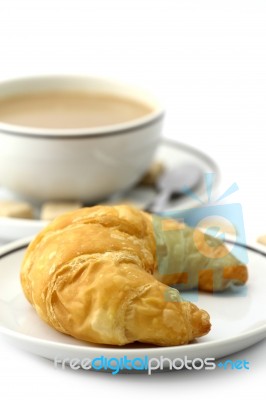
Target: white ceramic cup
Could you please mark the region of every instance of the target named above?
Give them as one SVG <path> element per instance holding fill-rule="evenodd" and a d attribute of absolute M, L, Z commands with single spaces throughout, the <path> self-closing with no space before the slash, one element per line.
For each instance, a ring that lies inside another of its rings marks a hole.
<path fill-rule="evenodd" d="M 23 197 L 38 201 L 51 200 L 64 200 L 77 199 L 87 202 L 93 202 L 133 186 L 150 165 L 160 138 L 164 112 L 161 106 L 154 97 L 138 89 L 106 79 L 90 77 L 70 76 L 45 76 L 17 79 L 0 83 L 0 98 L 24 93 L 57 90 L 87 90 L 91 92 L 114 94 L 137 100 L 150 106 L 153 111 L 145 116 L 125 123 L 94 128 L 78 129 L 44 129 L 12 125 L 0 122 L 0 185 L 8 188 Z"/>

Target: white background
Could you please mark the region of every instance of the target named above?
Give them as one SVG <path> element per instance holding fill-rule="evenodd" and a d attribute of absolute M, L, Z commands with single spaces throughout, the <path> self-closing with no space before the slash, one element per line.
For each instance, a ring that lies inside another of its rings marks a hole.
<path fill-rule="evenodd" d="M 237 182 L 240 188 L 237 198 L 243 205 L 248 240 L 254 241 L 258 235 L 266 233 L 265 196 L 265 182 L 266 160 L 265 154 L 266 114 L 266 0 L 260 0 L 205 0 L 49 0 L 2 0 L 0 4 L 0 80 L 21 75 L 56 73 L 77 73 L 109 76 L 147 87 L 159 95 L 167 110 L 164 135 L 192 145 L 210 154 L 221 167 L 224 181 L 221 191 L 233 182 Z M 66 399 L 79 398 L 149 398 L 156 399 L 170 397 L 189 399 L 213 398 L 220 399 L 236 397 L 262 399 L 266 393 L 264 385 L 266 348 L 265 341 L 235 357 L 248 359 L 252 365 L 251 371 L 182 372 L 149 376 L 118 376 L 55 370 L 50 362 L 42 360 L 14 349 L 0 339 L 0 399 L 9 399 L 25 396 L 29 399 L 43 399 L 61 397 Z M 265 304 L 260 311 L 265 313 Z"/>

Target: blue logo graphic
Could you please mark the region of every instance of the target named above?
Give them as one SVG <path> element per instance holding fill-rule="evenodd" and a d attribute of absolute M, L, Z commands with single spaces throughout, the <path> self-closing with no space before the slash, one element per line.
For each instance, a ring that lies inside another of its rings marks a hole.
<path fill-rule="evenodd" d="M 205 233 L 215 237 L 223 241 L 227 240 L 226 233 L 230 233 L 230 237 L 227 241 L 234 246 L 229 250 L 233 255 L 244 263 L 248 262 L 247 250 L 244 247 L 236 245 L 239 243 L 245 245 L 246 241 L 242 208 L 241 204 L 237 203 L 223 204 L 217 204 L 235 192 L 239 189 L 236 183 L 234 183 L 217 199 L 212 199 L 212 190 L 215 174 L 213 173 L 205 173 L 205 183 L 208 200 L 206 204 L 193 192 L 191 190 L 184 187 L 183 193 L 195 200 L 199 203 L 199 207 L 191 208 L 178 211 L 164 211 L 159 214 L 164 217 L 176 219 L 183 222 L 188 225 L 195 228 L 203 228 Z M 222 231 L 220 227 L 224 228 L 227 232 Z"/>
<path fill-rule="evenodd" d="M 158 216 L 168 219 L 179 221 L 179 227 L 168 228 L 164 228 L 161 218 L 154 216 L 153 220 L 156 239 L 157 250 L 158 268 L 160 275 L 175 274 L 186 271 L 186 266 L 182 272 L 182 265 L 189 257 L 193 257 L 201 262 L 199 269 L 213 268 L 214 280 L 218 286 L 222 279 L 222 269 L 217 265 L 230 265 L 235 261 L 238 263 L 247 264 L 248 260 L 248 254 L 245 246 L 246 241 L 242 209 L 241 204 L 237 203 L 230 203 L 224 204 L 223 201 L 239 189 L 236 183 L 232 184 L 222 195 L 215 199 L 212 198 L 212 190 L 215 174 L 209 172 L 205 177 L 207 200 L 205 204 L 199 196 L 190 190 L 184 188 L 183 192 L 198 202 L 198 207 L 181 210 L 166 211 L 160 212 Z M 179 281 L 177 286 L 179 290 L 190 290 L 198 286 L 192 279 L 191 273 L 186 282 Z M 238 293 L 242 296 L 246 294 L 247 286 L 242 286 Z M 197 292 L 192 294 L 194 302 L 197 298 Z M 166 301 L 171 301 L 168 297 L 168 293 L 166 293 Z M 194 232 L 190 229 L 186 227 L 196 228 Z"/>

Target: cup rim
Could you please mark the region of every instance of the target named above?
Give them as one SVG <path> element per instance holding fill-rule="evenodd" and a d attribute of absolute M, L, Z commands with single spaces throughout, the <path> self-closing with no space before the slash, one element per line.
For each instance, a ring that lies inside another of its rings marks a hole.
<path fill-rule="evenodd" d="M 138 87 L 117 80 L 95 76 L 77 75 L 69 75 L 61 74 L 59 75 L 39 75 L 10 79 L 4 81 L 0 81 L 0 88 L 3 86 L 13 85 L 30 82 L 29 84 L 37 81 L 41 82 L 54 81 L 70 82 L 79 81 L 91 81 L 105 83 L 129 90 L 132 90 L 139 93 L 139 100 L 143 94 L 147 98 L 143 100 L 148 104 L 153 103 L 154 109 L 151 113 L 139 118 L 134 119 L 130 121 L 121 123 L 89 128 L 70 128 L 72 129 L 40 128 L 30 127 L 6 123 L 0 121 L 0 133 L 11 135 L 26 137 L 58 139 L 63 138 L 73 139 L 80 138 L 98 138 L 123 134 L 134 132 L 147 127 L 163 119 L 165 114 L 165 111 L 157 99 L 151 93 L 144 91 Z M 136 101 L 138 99 L 136 95 Z"/>

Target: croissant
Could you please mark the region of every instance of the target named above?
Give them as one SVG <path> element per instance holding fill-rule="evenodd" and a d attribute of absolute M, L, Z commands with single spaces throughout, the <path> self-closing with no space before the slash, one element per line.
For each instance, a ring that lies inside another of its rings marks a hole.
<path fill-rule="evenodd" d="M 44 321 L 59 331 L 85 341 L 104 344 L 121 345 L 137 341 L 163 346 L 186 344 L 196 338 L 208 333 L 210 329 L 210 322 L 208 313 L 190 302 L 183 300 L 178 291 L 157 280 L 154 275 L 157 267 L 156 256 L 156 245 L 151 216 L 130 206 L 97 206 L 78 210 L 65 214 L 57 218 L 32 241 L 27 250 L 21 268 L 21 283 L 26 297 Z"/>

